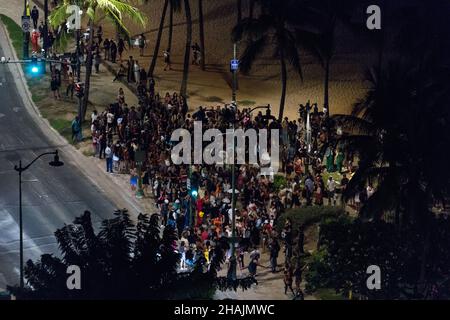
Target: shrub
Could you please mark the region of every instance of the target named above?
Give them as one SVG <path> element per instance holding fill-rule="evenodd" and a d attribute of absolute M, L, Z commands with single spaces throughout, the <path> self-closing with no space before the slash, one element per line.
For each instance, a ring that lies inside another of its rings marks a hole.
<path fill-rule="evenodd" d="M 287 211 L 282 214 L 278 220 L 277 227 L 278 230 L 281 231 L 284 225 L 287 218 L 291 218 L 294 233 L 296 233 L 300 226 L 307 227 L 315 223 L 319 223 L 321 221 L 326 218 L 335 217 L 345 214 L 344 209 L 340 207 L 330 206 L 313 206 L 309 207 L 305 207 L 285 210 Z"/>
<path fill-rule="evenodd" d="M 273 187 L 276 192 L 280 191 L 282 188 L 286 187 L 287 183 L 287 181 L 285 177 L 281 175 L 275 175 L 274 178 Z"/>

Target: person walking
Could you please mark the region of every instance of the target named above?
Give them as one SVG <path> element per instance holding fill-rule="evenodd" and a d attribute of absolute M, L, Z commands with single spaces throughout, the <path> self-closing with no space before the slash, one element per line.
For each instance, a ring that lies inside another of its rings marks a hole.
<path fill-rule="evenodd" d="M 117 51 L 119 54 L 119 59 L 122 63 L 122 57 L 124 50 L 127 50 L 125 46 L 125 43 L 123 39 L 121 38 L 119 38 L 117 46 Z"/>
<path fill-rule="evenodd" d="M 135 82 L 134 73 L 134 61 L 133 56 L 129 56 L 129 58 L 127 62 L 127 81 L 128 83 L 133 82 Z"/>
<path fill-rule="evenodd" d="M 309 177 L 309 174 L 305 181 L 305 197 L 307 201 L 306 205 L 308 206 L 312 205 L 312 197 L 314 190 L 314 183 L 310 175 Z"/>
<path fill-rule="evenodd" d="M 304 253 L 304 243 L 305 239 L 304 230 L 303 226 L 300 226 L 298 231 L 297 248 L 297 256 L 299 257 L 303 255 Z"/>
<path fill-rule="evenodd" d="M 144 54 L 144 49 L 146 46 L 146 39 L 143 33 L 139 36 L 138 42 L 139 44 L 140 54 L 141 58 Z"/>
<path fill-rule="evenodd" d="M 69 97 L 69 92 L 70 94 L 70 98 L 73 99 L 74 90 L 75 82 L 74 77 L 72 72 L 69 72 L 68 79 L 68 85 L 66 91 L 66 97 Z"/>
<path fill-rule="evenodd" d="M 150 77 L 149 82 L 149 93 L 151 98 L 153 98 L 155 94 L 155 81 L 153 77 Z"/>
<path fill-rule="evenodd" d="M 332 205 L 336 206 L 336 183 L 333 178 L 334 177 L 330 176 L 327 182 L 327 191 L 328 205 Z"/>
<path fill-rule="evenodd" d="M 96 56 L 95 54 L 95 60 L 94 64 L 95 66 L 95 70 L 97 74 L 99 73 L 99 69 L 101 61 L 101 58 L 100 53 L 97 52 Z"/>
<path fill-rule="evenodd" d="M 274 273 L 276 272 L 277 264 L 277 260 L 280 249 L 280 246 L 278 240 L 274 237 L 270 243 L 269 242 L 270 260 L 270 265 L 272 273 Z"/>
<path fill-rule="evenodd" d="M 200 53 L 200 47 L 197 42 L 192 47 L 193 52 L 193 56 L 192 65 L 199 65 L 200 61 L 200 57 L 199 59 Z"/>
<path fill-rule="evenodd" d="M 50 84 L 51 90 L 53 93 L 53 97 L 54 95 L 55 100 L 57 100 L 61 99 L 59 89 L 60 85 L 60 81 L 59 81 L 57 76 L 54 74 L 52 77 Z"/>
<path fill-rule="evenodd" d="M 110 47 L 110 51 L 111 59 L 112 63 L 116 63 L 117 54 L 118 50 L 118 46 L 116 44 L 113 40 L 111 40 L 109 45 Z M 121 56 L 120 54 L 120 58 L 121 60 Z"/>
<path fill-rule="evenodd" d="M 33 28 L 36 29 L 38 28 L 39 12 L 36 6 L 37 5 L 34 5 L 31 11 L 31 16 L 33 23 Z"/>
<path fill-rule="evenodd" d="M 106 135 L 103 131 L 100 135 L 99 140 L 100 149 L 99 152 L 99 159 L 102 159 L 102 156 L 106 158 L 106 150 L 107 144 L 106 139 Z"/>
<path fill-rule="evenodd" d="M 140 67 L 138 61 L 139 60 L 135 60 L 133 68 L 134 76 L 136 83 L 139 84 L 140 82 Z"/>
<path fill-rule="evenodd" d="M 301 291 L 302 275 L 304 267 L 302 268 L 300 263 L 297 263 L 297 265 L 293 275 L 294 275 L 295 279 L 295 295 L 294 299 L 297 300 L 304 300 L 304 295 L 302 289 Z"/>
<path fill-rule="evenodd" d="M 284 235 L 283 240 L 284 240 L 285 248 L 285 264 L 290 264 L 290 263 L 292 256 L 292 248 L 293 244 L 292 235 L 292 223 L 289 218 L 286 221 L 282 234 Z"/>
<path fill-rule="evenodd" d="M 107 61 L 111 60 L 110 59 L 110 42 L 108 38 L 106 38 L 103 43 L 104 55 L 104 59 Z"/>
<path fill-rule="evenodd" d="M 141 67 L 139 76 L 140 82 L 144 87 L 145 88 L 147 88 L 147 84 L 148 80 L 147 77 L 147 73 L 145 69 Z"/>
<path fill-rule="evenodd" d="M 295 293 L 292 287 L 293 283 L 293 272 L 292 267 L 288 264 L 286 264 L 284 270 L 284 277 L 283 279 L 285 287 L 284 290 L 285 294 L 287 294 L 287 290 L 290 289 L 290 290 L 295 297 Z"/>
<path fill-rule="evenodd" d="M 110 143 L 108 144 L 105 150 L 106 166 L 108 174 L 109 173 L 113 173 L 113 154 Z"/>
<path fill-rule="evenodd" d="M 260 254 L 256 247 L 254 247 L 254 249 L 250 254 L 249 259 L 250 257 L 250 262 L 248 266 L 248 270 L 251 276 L 256 276 L 257 272 L 257 267 L 259 264 Z"/>
<path fill-rule="evenodd" d="M 78 116 L 76 116 L 71 125 L 72 133 L 72 140 L 73 142 L 77 142 L 81 141 L 80 136 L 81 138 L 80 132 L 81 134 L 81 125 L 80 120 Z"/>
<path fill-rule="evenodd" d="M 169 50 L 165 50 L 163 53 L 164 57 L 165 67 L 164 66 L 164 71 L 171 70 L 172 70 L 171 65 L 170 51 Z"/>

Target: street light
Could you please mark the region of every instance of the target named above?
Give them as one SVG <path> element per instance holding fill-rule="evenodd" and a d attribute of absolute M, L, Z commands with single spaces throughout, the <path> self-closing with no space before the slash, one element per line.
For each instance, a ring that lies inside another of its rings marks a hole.
<path fill-rule="evenodd" d="M 47 152 L 42 154 L 38 156 L 31 162 L 26 166 L 22 168 L 22 160 L 19 161 L 19 166 L 15 165 L 14 170 L 19 173 L 19 213 L 20 245 L 20 288 L 23 289 L 24 287 L 24 277 L 23 272 L 24 274 L 23 261 L 23 231 L 22 208 L 22 172 L 26 171 L 26 170 L 40 158 L 46 155 L 54 155 L 53 161 L 49 162 L 49 165 L 53 167 L 60 167 L 64 165 L 64 163 L 60 161 L 58 152 L 57 150 L 53 152 Z"/>
<path fill-rule="evenodd" d="M 230 190 L 232 194 L 232 236 L 231 243 L 232 241 L 231 254 L 229 268 L 227 276 L 229 280 L 236 280 L 236 275 L 237 263 L 235 255 L 236 227 L 236 194 L 239 193 L 236 189 L 235 168 L 235 139 L 234 135 L 236 128 L 236 123 L 242 121 L 245 115 L 239 119 L 233 119 L 232 125 L 233 125 L 232 129 L 233 139 L 233 147 L 232 151 L 233 157 L 232 156 L 233 161 L 231 169 L 232 173 L 232 189 Z M 249 116 L 253 111 L 259 109 L 264 109 L 268 110 L 267 114 L 270 115 L 270 105 L 265 106 L 259 106 L 255 107 L 248 111 Z M 218 135 L 223 135 L 230 134 L 229 132 Z M 236 106 L 235 112 L 237 112 L 237 104 Z"/>

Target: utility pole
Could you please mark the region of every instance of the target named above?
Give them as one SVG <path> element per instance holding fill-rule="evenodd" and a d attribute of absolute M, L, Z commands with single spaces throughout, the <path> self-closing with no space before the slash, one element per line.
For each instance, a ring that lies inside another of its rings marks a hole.
<path fill-rule="evenodd" d="M 80 91 L 78 95 L 78 118 L 81 124 L 82 120 L 82 102 L 84 94 L 84 87 L 81 83 L 81 60 L 82 54 L 80 46 L 81 36 L 81 29 L 76 29 L 76 58 L 77 60 L 76 63 L 77 83 L 78 87 L 79 85 Z"/>
<path fill-rule="evenodd" d="M 29 47 L 30 33 L 24 31 L 23 34 L 23 59 L 25 60 L 29 59 Z M 24 8 L 23 17 L 28 17 L 29 19 L 27 4 L 28 6 L 28 1 L 26 0 L 24 0 Z"/>
<path fill-rule="evenodd" d="M 236 280 L 237 275 L 236 271 L 237 267 L 237 263 L 235 254 L 236 238 L 236 192 L 235 169 L 235 140 L 234 136 L 236 119 L 233 119 L 233 143 L 232 156 L 233 162 L 231 167 L 232 175 L 232 227 L 231 252 L 230 263 L 227 277 L 231 280 Z M 235 110 L 234 111 L 236 114 L 237 110 L 236 92 L 237 90 L 237 79 L 238 65 L 233 67 L 232 68 L 233 75 L 232 86 L 232 103 L 234 103 Z M 237 63 L 237 45 L 235 42 L 233 45 L 233 61 L 232 65 Z"/>
<path fill-rule="evenodd" d="M 43 38 L 43 42 L 44 58 L 47 59 L 48 57 L 48 0 L 44 0 L 44 19 Z M 46 64 L 44 64 L 44 67 L 43 72 L 46 73 Z"/>
<path fill-rule="evenodd" d="M 238 90 L 237 77 L 237 68 L 233 68 L 232 73 L 232 101 L 236 102 L 236 91 Z M 235 42 L 233 45 L 233 60 L 236 61 L 237 61 L 237 45 Z"/>

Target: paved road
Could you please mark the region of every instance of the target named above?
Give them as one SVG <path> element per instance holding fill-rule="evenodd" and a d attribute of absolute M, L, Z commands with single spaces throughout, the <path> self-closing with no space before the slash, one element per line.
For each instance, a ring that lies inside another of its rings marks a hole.
<path fill-rule="evenodd" d="M 86 178 L 80 170 L 73 165 L 63 151 L 60 158 L 66 163 L 64 167 L 54 168 L 48 165 L 49 158 L 40 159 L 27 171 L 23 175 L 23 188 L 24 252 L 24 260 L 36 259 L 43 253 L 57 253 L 57 247 L 53 232 L 66 223 L 70 223 L 86 209 L 91 211 L 93 220 L 97 225 L 103 218 L 110 217 L 115 207 L 96 186 Z M 7 284 L 19 284 L 19 274 L 18 179 L 18 175 L 13 169 L 21 158 L 23 164 L 27 164 L 42 152 L 52 151 L 56 148 L 36 124 L 25 108 L 13 78 L 19 76 L 10 72 L 7 66 L 0 64 L 0 291 L 5 288 Z M 5 44 L 0 43 L 0 57 L 6 49 Z"/>

